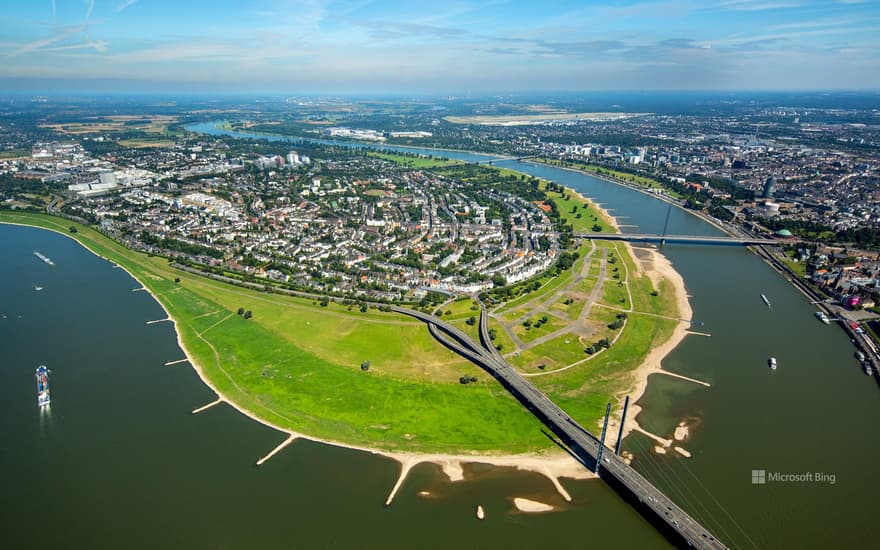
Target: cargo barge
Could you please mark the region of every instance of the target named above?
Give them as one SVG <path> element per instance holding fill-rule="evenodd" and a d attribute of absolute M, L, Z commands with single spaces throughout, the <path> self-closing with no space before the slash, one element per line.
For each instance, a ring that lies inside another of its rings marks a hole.
<path fill-rule="evenodd" d="M 41 364 L 36 370 L 36 375 L 37 396 L 38 406 L 43 407 L 50 404 L 50 396 L 48 375 L 49 371 L 47 367 Z"/>

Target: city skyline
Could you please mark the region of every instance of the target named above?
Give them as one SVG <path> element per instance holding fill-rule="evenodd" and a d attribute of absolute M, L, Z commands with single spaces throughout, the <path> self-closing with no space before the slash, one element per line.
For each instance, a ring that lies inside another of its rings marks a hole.
<path fill-rule="evenodd" d="M 283 92 L 387 93 L 576 90 L 733 90 L 879 89 L 880 7 L 876 1 L 725 0 L 702 3 L 685 0 L 647 0 L 631 2 L 544 2 L 539 5 L 513 1 L 443 3 L 433 8 L 401 2 L 331 1 L 188 2 L 175 4 L 162 0 L 54 0 L 8 7 L 0 19 L 4 37 L 0 44 L 0 89 L 7 91 L 79 91 L 172 92 L 176 91 Z"/>

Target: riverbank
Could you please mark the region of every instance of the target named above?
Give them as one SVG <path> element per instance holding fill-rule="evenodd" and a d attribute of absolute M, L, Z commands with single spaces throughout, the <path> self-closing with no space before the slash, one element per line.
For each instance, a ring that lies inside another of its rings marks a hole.
<path fill-rule="evenodd" d="M 215 346 L 190 326 L 181 324 L 180 313 L 166 301 L 167 297 L 153 288 L 159 278 L 153 275 L 140 273 L 108 251 L 86 241 L 85 234 L 89 229 L 84 227 L 74 235 L 68 229 L 69 221 L 40 215 L 43 225 L 2 220 L 2 223 L 48 230 L 72 239 L 91 253 L 111 263 L 124 271 L 146 291 L 159 305 L 168 319 L 172 321 L 178 345 L 201 380 L 225 403 L 249 418 L 286 435 L 282 443 L 283 447 L 298 439 L 305 439 L 334 446 L 383 456 L 401 463 L 402 472 L 401 483 L 411 467 L 419 463 L 428 462 L 440 464 L 452 482 L 462 479 L 465 464 L 480 463 L 501 467 L 509 467 L 545 475 L 566 499 L 568 494 L 559 482 L 560 477 L 585 479 L 594 476 L 571 456 L 552 447 L 538 452 L 514 454 L 484 452 L 464 453 L 430 453 L 391 451 L 366 445 L 360 445 L 304 433 L 268 419 L 264 409 L 258 410 L 243 403 L 238 394 L 218 383 L 217 375 L 208 373 L 209 367 L 194 349 L 200 343 L 208 346 L 222 375 L 232 379 L 220 363 L 220 356 Z M 517 411 L 530 418 L 532 417 L 513 401 Z M 261 463 L 280 449 L 276 449 L 260 459 Z M 199 342 L 192 341 L 193 335 Z"/>
<path fill-rule="evenodd" d="M 682 319 L 676 326 L 670 338 L 663 343 L 652 348 L 648 355 L 634 373 L 634 383 L 629 394 L 631 402 L 623 430 L 622 437 L 624 438 L 634 430 L 641 430 L 637 418 L 642 409 L 637 403 L 646 392 L 650 376 L 656 374 L 666 374 L 662 367 L 662 362 L 688 335 L 688 331 L 691 325 L 687 320 L 692 318 L 693 312 L 689 302 L 686 288 L 683 278 L 673 267 L 668 259 L 655 249 L 645 249 L 650 253 L 653 265 L 649 273 L 653 271 L 655 277 L 669 282 L 674 289 L 679 318 Z M 616 414 L 609 422 L 608 445 L 613 448 L 617 441 L 620 422 L 620 415 Z"/>

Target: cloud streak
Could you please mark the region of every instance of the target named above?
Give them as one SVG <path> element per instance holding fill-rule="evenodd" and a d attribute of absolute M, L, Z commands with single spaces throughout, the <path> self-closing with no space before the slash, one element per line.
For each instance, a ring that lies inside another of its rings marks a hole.
<path fill-rule="evenodd" d="M 138 0 L 127 0 L 121 4 L 118 5 L 115 12 L 120 13 L 124 11 L 124 10 L 138 2 Z"/>

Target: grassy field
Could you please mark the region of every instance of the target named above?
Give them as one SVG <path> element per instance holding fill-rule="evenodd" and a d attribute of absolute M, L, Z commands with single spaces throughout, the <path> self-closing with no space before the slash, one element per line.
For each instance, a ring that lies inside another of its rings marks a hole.
<path fill-rule="evenodd" d="M 806 278 L 807 275 L 806 270 L 807 266 L 805 262 L 799 262 L 794 260 L 795 251 L 789 251 L 781 258 L 782 262 L 797 275 L 802 278 Z"/>
<path fill-rule="evenodd" d="M 12 149 L 10 150 L 0 151 L 0 159 L 13 159 L 23 157 L 27 157 L 31 155 L 31 151 L 28 149 Z"/>
<path fill-rule="evenodd" d="M 549 200 L 553 202 L 566 224 L 572 225 L 575 233 L 616 233 L 611 220 L 605 213 L 599 210 L 588 200 L 582 198 L 571 190 L 567 190 L 563 193 L 545 191 L 546 183 L 542 182 L 539 187 L 544 190 Z M 598 226 L 599 231 L 595 230 L 594 226 Z"/>
<path fill-rule="evenodd" d="M 175 142 L 169 139 L 123 139 L 116 142 L 120 145 L 131 148 L 140 148 L 163 147 L 169 147 L 173 146 Z"/>
<path fill-rule="evenodd" d="M 232 286 L 173 269 L 166 259 L 129 251 L 88 227 L 45 215 L 0 211 L 0 220 L 50 228 L 72 236 L 97 253 L 125 267 L 152 292 L 177 321 L 177 328 L 186 348 L 203 369 L 204 376 L 230 400 L 276 426 L 318 437 L 385 450 L 450 453 L 472 451 L 513 453 L 547 449 L 552 445 L 541 432 L 541 425 L 490 376 L 433 340 L 424 325 L 408 317 L 369 309 L 365 313 L 333 302 L 322 308 L 315 300 L 269 294 Z M 582 269 L 585 253 L 596 246 L 588 277 L 549 305 L 574 321 L 597 278 L 599 259 L 607 251 L 616 263 L 609 263 L 601 302 L 617 308 L 634 307 L 618 340 L 610 349 L 590 356 L 583 349 L 603 337 L 613 338 L 619 332 L 606 328 L 619 311 L 599 306 L 592 310 L 583 339 L 571 331 L 508 358 L 523 372 L 540 375 L 531 380 L 578 421 L 591 428 L 603 414 L 605 402 L 618 398 L 632 386 L 634 370 L 652 347 L 670 337 L 676 322 L 639 313 L 674 317 L 677 313 L 672 285 L 664 280 L 657 289 L 642 272 L 624 244 L 598 241 L 581 246 L 579 260 L 559 277 L 544 276 L 539 289 L 502 305 L 495 313 L 509 322 L 516 318 L 520 324 L 512 328 L 527 342 L 565 326 L 562 320 L 550 314 L 547 325 L 525 332 L 521 321 L 542 317 L 532 309 L 569 284 Z M 465 322 L 472 316 L 479 320 L 479 310 L 469 297 L 442 305 L 441 316 L 476 338 L 479 325 Z M 504 354 L 515 349 L 514 343 L 496 320 L 489 321 Z M 627 293 L 612 277 L 615 266 L 621 279 L 629 282 L 633 304 L 618 302 Z M 478 377 L 477 384 L 461 385 L 458 380 L 463 375 Z M 239 307 L 254 312 L 250 321 L 235 314 Z M 562 200 L 562 204 L 580 204 L 575 196 Z M 573 304 L 563 304 L 565 297 L 576 298 Z M 575 364 L 562 372 L 550 371 Z M 360 369 L 369 360 L 369 371 Z"/>
<path fill-rule="evenodd" d="M 374 311 L 348 313 L 342 305 L 316 306 L 309 301 L 245 290 L 172 269 L 164 258 L 150 257 L 126 249 L 88 227 L 45 215 L 1 212 L 0 221 L 50 228 L 72 236 L 99 254 L 125 267 L 145 285 L 177 320 L 177 329 L 188 351 L 203 368 L 204 375 L 232 401 L 273 424 L 314 436 L 386 450 L 462 452 L 467 451 L 522 452 L 548 448 L 551 444 L 540 430 L 540 424 L 497 383 L 429 338 L 426 328 L 404 316 Z M 474 374 L 480 382 L 463 386 L 456 381 L 460 374 Z M 253 318 L 247 321 L 234 313 L 240 307 L 253 310 Z M 371 360 L 371 368 L 366 373 L 359 368 L 362 361 Z M 68 227 L 75 226 L 79 232 L 70 235 Z M 455 381 L 444 379 L 454 373 Z"/>
<path fill-rule="evenodd" d="M 546 158 L 535 159 L 534 160 L 547 164 L 569 168 L 595 174 L 601 176 L 607 176 L 648 188 L 659 189 L 664 189 L 668 195 L 678 198 L 684 198 L 681 194 L 671 189 L 667 189 L 661 182 L 649 177 L 637 174 L 633 174 L 582 162 L 572 162 L 558 159 Z"/>
<path fill-rule="evenodd" d="M 370 152 L 368 155 L 374 157 L 393 162 L 409 168 L 420 169 L 425 169 L 441 167 L 462 163 L 462 161 L 436 158 L 436 157 L 409 156 L 387 153 Z"/>

